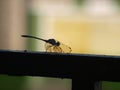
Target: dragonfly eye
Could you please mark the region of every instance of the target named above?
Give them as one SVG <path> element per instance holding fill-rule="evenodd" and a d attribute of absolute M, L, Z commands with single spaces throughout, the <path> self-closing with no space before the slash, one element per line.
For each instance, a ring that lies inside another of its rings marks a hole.
<path fill-rule="evenodd" d="M 56 44 L 58 47 L 60 44 L 60 42 L 57 41 Z"/>

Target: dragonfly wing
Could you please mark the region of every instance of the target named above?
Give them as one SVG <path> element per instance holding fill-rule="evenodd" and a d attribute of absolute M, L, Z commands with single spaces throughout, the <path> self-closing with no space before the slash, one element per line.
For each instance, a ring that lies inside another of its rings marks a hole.
<path fill-rule="evenodd" d="M 49 43 L 45 43 L 45 46 L 46 52 L 55 52 L 66 53 L 70 53 L 72 50 L 70 47 L 64 44 L 60 43 L 60 45 L 59 46 L 53 45 Z"/>
<path fill-rule="evenodd" d="M 53 45 L 49 43 L 45 43 L 45 46 L 46 52 L 52 52 L 52 49 Z"/>
<path fill-rule="evenodd" d="M 62 54 L 62 49 L 58 46 L 52 45 L 48 43 L 46 43 L 45 46 L 46 52 L 61 52 Z"/>
<path fill-rule="evenodd" d="M 58 46 L 54 46 L 53 49 L 54 52 L 58 52 L 62 53 L 62 48 Z"/>
<path fill-rule="evenodd" d="M 68 46 L 62 43 L 61 42 L 59 47 L 61 47 L 63 53 L 70 53 L 72 51 L 71 47 Z"/>

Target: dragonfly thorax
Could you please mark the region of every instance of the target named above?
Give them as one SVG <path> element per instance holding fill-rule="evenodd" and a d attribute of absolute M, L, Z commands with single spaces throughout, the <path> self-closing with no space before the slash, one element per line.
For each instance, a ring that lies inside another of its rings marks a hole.
<path fill-rule="evenodd" d="M 49 39 L 47 42 L 53 45 L 58 46 L 60 45 L 60 42 L 59 42 L 54 39 Z"/>

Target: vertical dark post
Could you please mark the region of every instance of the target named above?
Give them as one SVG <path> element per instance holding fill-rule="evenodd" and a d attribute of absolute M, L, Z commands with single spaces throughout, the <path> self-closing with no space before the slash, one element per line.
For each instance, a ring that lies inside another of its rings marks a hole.
<path fill-rule="evenodd" d="M 78 77 L 72 79 L 72 90 L 95 90 L 94 87 L 94 81 L 93 80 L 89 80 L 85 78 L 80 77 L 82 78 L 76 78 Z"/>
<path fill-rule="evenodd" d="M 94 90 L 102 90 L 102 81 L 96 81 L 94 84 Z"/>

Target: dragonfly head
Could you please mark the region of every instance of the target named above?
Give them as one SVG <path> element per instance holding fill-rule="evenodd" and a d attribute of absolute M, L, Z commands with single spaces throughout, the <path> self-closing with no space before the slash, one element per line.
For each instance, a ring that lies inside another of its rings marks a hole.
<path fill-rule="evenodd" d="M 49 39 L 48 42 L 49 43 L 53 45 L 58 46 L 60 45 L 60 42 L 55 40 L 56 39 Z"/>

